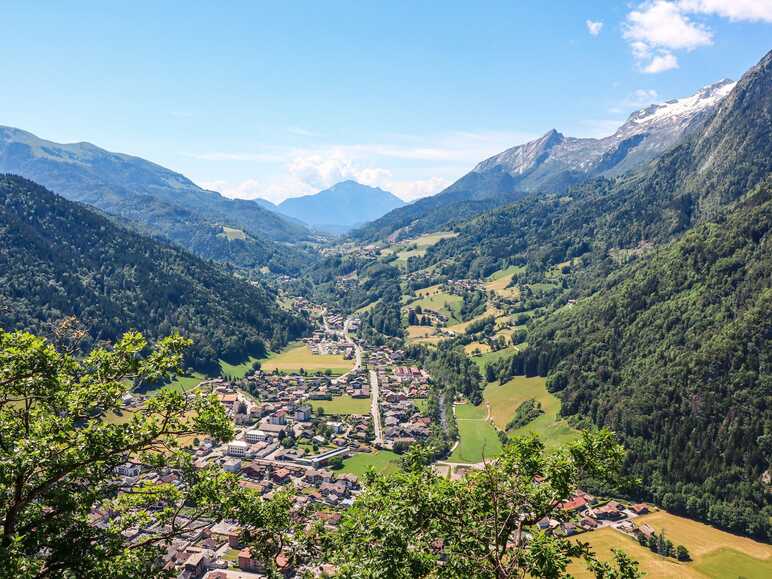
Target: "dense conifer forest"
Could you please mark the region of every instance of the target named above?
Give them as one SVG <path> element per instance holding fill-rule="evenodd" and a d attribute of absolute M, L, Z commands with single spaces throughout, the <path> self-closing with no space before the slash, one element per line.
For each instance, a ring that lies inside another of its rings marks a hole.
<path fill-rule="evenodd" d="M 1 176 L 0 184 L 0 322 L 5 329 L 24 328 L 46 336 L 51 334 L 53 324 L 68 316 L 75 316 L 89 333 L 84 348 L 101 341 L 115 341 L 127 329 L 139 329 L 152 339 L 179 331 L 194 342 L 185 362 L 196 369 L 216 371 L 219 357 L 240 359 L 248 354 L 262 354 L 270 347 L 279 347 L 305 330 L 307 323 L 279 309 L 272 294 L 260 287 L 237 278 L 221 266 L 205 261 L 172 246 L 152 240 L 117 226 L 108 219 L 77 203 L 66 200 L 28 180 L 13 176 Z"/>

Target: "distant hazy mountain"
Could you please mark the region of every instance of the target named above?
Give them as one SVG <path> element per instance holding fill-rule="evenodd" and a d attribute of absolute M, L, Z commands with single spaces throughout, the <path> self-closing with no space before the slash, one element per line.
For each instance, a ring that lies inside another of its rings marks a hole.
<path fill-rule="evenodd" d="M 705 87 L 691 96 L 649 106 L 630 115 L 626 122 L 610 136 L 602 138 L 579 138 L 567 137 L 553 129 L 537 140 L 511 148 L 480 163 L 469 173 L 438 194 L 392 212 L 356 232 L 356 236 L 365 239 L 384 238 L 398 231 L 419 232 L 439 228 L 455 220 L 467 218 L 477 213 L 512 202 L 529 192 L 561 192 L 589 177 L 618 175 L 651 161 L 703 125 L 735 85 L 733 81 L 723 80 Z"/>
<path fill-rule="evenodd" d="M 292 222 L 252 201 L 228 199 L 215 192 L 202 189 L 182 175 L 140 158 L 107 151 L 88 143 L 59 144 L 41 139 L 28 132 L 8 127 L 0 127 L 0 172 L 14 173 L 33 180 L 69 199 L 86 203 L 139 225 L 146 232 L 164 237 L 204 257 L 251 267 L 271 264 L 275 254 L 295 254 L 272 242 L 297 242 L 313 238 L 309 230 L 300 224 Z"/>
<path fill-rule="evenodd" d="M 326 231 L 342 232 L 380 217 L 392 210 L 404 206 L 404 202 L 393 194 L 376 187 L 366 186 L 348 179 L 316 194 L 288 199 L 278 205 L 278 211 L 284 214 Z"/>
<path fill-rule="evenodd" d="M 277 209 L 277 205 L 270 201 L 262 198 L 255 198 L 254 202 L 263 207 L 270 210 L 274 211 Z"/>

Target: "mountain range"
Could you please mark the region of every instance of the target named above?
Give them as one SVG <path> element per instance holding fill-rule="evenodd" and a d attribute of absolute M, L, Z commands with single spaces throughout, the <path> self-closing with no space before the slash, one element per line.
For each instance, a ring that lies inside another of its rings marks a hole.
<path fill-rule="evenodd" d="M 299 220 L 317 229 L 333 233 L 343 233 L 354 227 L 376 219 L 394 209 L 404 206 L 406 203 L 393 194 L 376 187 L 365 186 L 353 180 L 347 180 L 312 195 L 288 198 L 275 207 L 278 212 Z"/>
<path fill-rule="evenodd" d="M 772 446 L 769 392 L 772 345 L 772 130 L 772 51 L 742 77 L 680 141 L 650 162 L 619 176 L 595 176 L 556 195 L 536 190 L 509 205 L 488 212 L 456 226 L 457 237 L 441 241 L 407 263 L 408 270 L 429 270 L 452 279 L 485 278 L 493 272 L 515 265 L 522 272 L 512 285 L 524 291 L 527 309 L 544 308 L 541 319 L 527 323 L 528 346 L 498 364 L 494 372 L 502 382 L 517 374 L 547 376 L 547 387 L 562 400 L 561 414 L 578 424 L 613 428 L 629 451 L 627 469 L 644 480 L 641 495 L 674 512 L 699 518 L 732 531 L 770 538 L 769 471 Z M 549 274 L 558 268 L 569 276 L 561 288 Z M 529 293 L 534 281 L 546 288 L 537 295 Z"/>
<path fill-rule="evenodd" d="M 268 266 L 278 272 L 296 271 L 299 264 L 307 262 L 307 256 L 297 247 L 299 243 L 316 240 L 318 236 L 296 221 L 290 220 L 252 201 L 229 199 L 215 192 L 203 189 L 182 175 L 138 157 L 107 151 L 89 143 L 60 144 L 41 139 L 31 133 L 11 127 L 0 127 L 0 171 L 24 176 L 71 200 L 86 203 L 132 224 L 143 232 L 170 240 L 202 257 L 246 267 Z"/>
<path fill-rule="evenodd" d="M 691 96 L 649 106 L 633 113 L 612 135 L 602 138 L 568 138 L 553 128 L 539 139 L 509 149 L 481 162 L 470 172 L 439 193 L 392 212 L 354 232 L 356 238 L 366 240 L 420 233 L 441 228 L 449 223 L 466 219 L 493 208 L 513 202 L 530 192 L 561 193 L 589 178 L 601 176 L 617 176 L 643 165 L 660 155 L 700 128 L 735 86 L 731 80 L 723 80 L 703 88 Z"/>

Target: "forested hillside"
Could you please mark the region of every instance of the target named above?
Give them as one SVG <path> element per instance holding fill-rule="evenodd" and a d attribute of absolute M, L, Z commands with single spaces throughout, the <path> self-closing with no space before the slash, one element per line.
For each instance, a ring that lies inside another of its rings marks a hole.
<path fill-rule="evenodd" d="M 306 323 L 277 308 L 274 297 L 260 287 L 238 280 L 221 267 L 195 257 L 182 250 L 152 240 L 114 225 L 110 220 L 79 204 L 67 200 L 26 179 L 7 175 L 0 177 L 0 325 L 5 328 L 23 328 L 41 334 L 50 334 L 51 325 L 68 316 L 76 316 L 89 332 L 86 347 L 99 340 L 115 341 L 127 329 L 137 329 L 154 339 L 177 330 L 194 341 L 187 363 L 199 369 L 215 369 L 219 358 L 237 358 L 248 353 L 262 354 L 268 345 L 280 346 L 303 331 Z"/>
<path fill-rule="evenodd" d="M 558 311 L 532 330 L 522 364 L 529 373 L 549 371 L 548 387 L 563 399 L 562 414 L 586 417 L 619 433 L 629 451 L 628 468 L 645 478 L 644 493 L 669 510 L 701 518 L 735 531 L 770 539 L 771 508 L 762 475 L 769 469 L 772 455 L 772 240 L 772 179 L 768 181 L 727 218 L 697 227 L 677 242 L 611 275 L 602 291 L 572 307 Z"/>

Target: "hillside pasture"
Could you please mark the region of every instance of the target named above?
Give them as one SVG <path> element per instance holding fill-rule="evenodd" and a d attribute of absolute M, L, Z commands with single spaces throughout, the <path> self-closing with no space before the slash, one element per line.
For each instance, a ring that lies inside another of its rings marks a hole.
<path fill-rule="evenodd" d="M 510 432 L 510 434 L 517 435 L 532 433 L 537 434 L 545 443 L 547 447 L 553 448 L 574 440 L 578 436 L 578 432 L 559 416 L 560 408 L 560 400 L 546 390 L 544 377 L 534 377 L 517 376 L 501 386 L 496 381 L 487 385 L 484 392 L 484 398 L 491 406 L 491 418 L 498 428 L 505 429 L 519 406 L 528 399 L 534 399 L 541 403 L 544 413 L 528 424 Z"/>
<path fill-rule="evenodd" d="M 640 563 L 640 567 L 649 577 L 678 578 L 726 578 L 765 579 L 772 576 L 772 546 L 722 531 L 701 523 L 662 511 L 658 511 L 635 519 L 636 525 L 647 523 L 658 532 L 663 532 L 675 545 L 684 544 L 689 551 L 693 561 L 681 563 L 672 558 L 662 557 L 639 545 L 637 540 L 609 527 L 581 535 L 579 540 L 588 542 L 602 560 L 611 560 L 611 548 L 621 548 Z M 574 563 L 568 569 L 576 578 L 590 578 L 594 576 L 585 569 L 582 563 Z"/>

